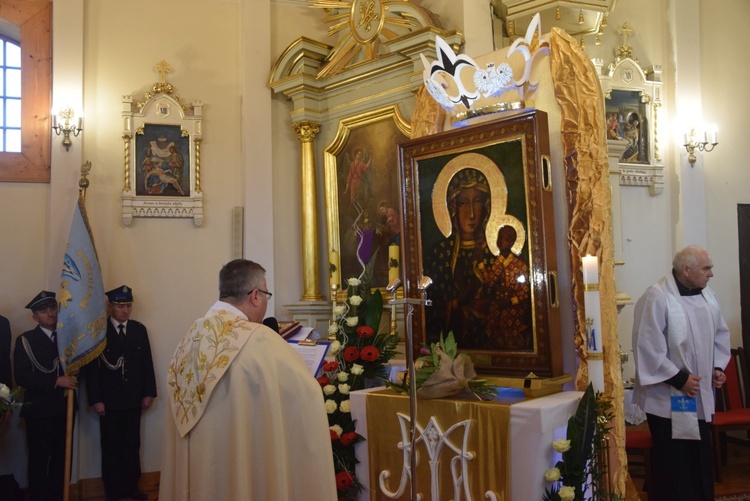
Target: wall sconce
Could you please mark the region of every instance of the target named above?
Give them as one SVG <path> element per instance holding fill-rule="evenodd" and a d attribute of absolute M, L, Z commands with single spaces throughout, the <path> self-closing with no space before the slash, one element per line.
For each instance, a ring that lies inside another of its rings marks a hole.
<path fill-rule="evenodd" d="M 72 121 L 75 116 L 74 110 L 70 107 L 66 107 L 60 111 L 57 115 L 52 114 L 52 128 L 56 133 L 58 135 L 63 134 L 63 144 L 67 152 L 72 144 L 70 137 L 71 132 L 76 138 L 82 130 L 82 118 L 79 117 L 75 126 Z M 62 121 L 62 125 L 58 124 L 58 120 Z"/>
<path fill-rule="evenodd" d="M 710 134 L 710 139 L 708 132 L 704 132 L 702 136 L 702 141 L 698 140 L 699 135 L 694 128 L 688 133 L 684 134 L 684 146 L 688 154 L 688 160 L 691 166 L 692 167 L 696 161 L 695 150 L 709 152 L 713 151 L 714 147 L 718 144 L 718 135 L 716 127 L 713 127 Z"/>

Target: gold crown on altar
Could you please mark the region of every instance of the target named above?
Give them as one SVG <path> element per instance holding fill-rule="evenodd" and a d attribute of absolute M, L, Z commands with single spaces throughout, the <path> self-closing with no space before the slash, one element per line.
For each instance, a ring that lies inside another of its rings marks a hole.
<path fill-rule="evenodd" d="M 533 18 L 527 30 L 525 37 L 516 39 L 508 48 L 494 52 L 483 70 L 476 61 L 466 54 L 457 55 L 443 39 L 436 37 L 436 46 L 437 60 L 430 63 L 423 54 L 420 55 L 424 66 L 423 77 L 427 92 L 451 115 L 451 123 L 460 124 L 472 118 L 493 113 L 534 107 L 533 102 L 528 99 L 538 87 L 538 81 L 531 79 L 532 68 L 539 55 L 549 55 L 549 43 L 542 38 L 540 18 L 538 12 Z"/>

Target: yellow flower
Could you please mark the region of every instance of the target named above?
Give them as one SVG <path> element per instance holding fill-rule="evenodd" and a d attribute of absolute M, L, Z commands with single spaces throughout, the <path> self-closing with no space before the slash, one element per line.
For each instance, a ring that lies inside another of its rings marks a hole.
<path fill-rule="evenodd" d="M 337 403 L 333 400 L 328 398 L 325 402 L 325 408 L 327 413 L 330 414 L 334 413 L 337 409 Z"/>
<path fill-rule="evenodd" d="M 557 467 L 546 470 L 544 476 L 546 481 L 550 482 L 554 482 L 560 480 L 560 471 Z"/>
<path fill-rule="evenodd" d="M 199 383 L 196 387 L 196 393 L 199 401 L 203 402 L 203 397 L 205 393 L 205 386 L 203 383 Z"/>
<path fill-rule="evenodd" d="M 569 451 L 571 447 L 571 441 L 566 439 L 562 439 L 555 440 L 552 445 L 554 450 L 561 453 Z"/>
<path fill-rule="evenodd" d="M 562 501 L 573 501 L 575 497 L 575 488 L 571 486 L 564 486 L 560 488 L 558 494 Z"/>
<path fill-rule="evenodd" d="M 330 356 L 334 356 L 340 352 L 341 348 L 341 344 L 337 339 L 330 344 L 329 349 L 329 354 Z"/>
<path fill-rule="evenodd" d="M 222 355 L 219 359 L 217 363 L 217 367 L 222 368 L 226 367 L 229 363 L 229 357 L 226 355 Z"/>

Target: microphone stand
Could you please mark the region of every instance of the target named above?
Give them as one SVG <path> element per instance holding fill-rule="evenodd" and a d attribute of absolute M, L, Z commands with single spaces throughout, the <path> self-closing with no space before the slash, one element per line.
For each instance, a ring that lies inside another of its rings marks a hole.
<path fill-rule="evenodd" d="M 407 305 L 406 328 L 406 347 L 407 369 L 409 384 L 409 403 L 410 409 L 409 432 L 409 461 L 409 471 L 411 479 L 411 500 L 418 500 L 417 494 L 416 469 L 416 423 L 417 405 L 416 370 L 414 365 L 412 319 L 415 305 L 431 306 L 432 301 L 426 298 L 426 289 L 433 283 L 429 277 L 422 277 L 418 285 L 418 289 L 422 294 L 422 298 L 396 298 L 396 291 L 401 282 L 394 284 L 397 279 L 392 282 L 396 287 L 388 286 L 387 291 L 393 293 L 393 298 L 388 301 L 388 305 L 394 307 L 398 305 Z"/>

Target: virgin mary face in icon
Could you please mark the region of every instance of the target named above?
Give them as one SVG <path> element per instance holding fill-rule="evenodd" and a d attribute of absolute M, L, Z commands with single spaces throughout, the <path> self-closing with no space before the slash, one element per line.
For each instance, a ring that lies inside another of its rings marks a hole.
<path fill-rule="evenodd" d="M 489 186 L 485 177 L 478 171 L 474 169 L 465 169 L 458 172 L 451 181 L 448 190 L 448 203 L 453 225 L 459 236 L 461 241 L 468 241 L 484 238 L 484 232 L 489 213 Z"/>

